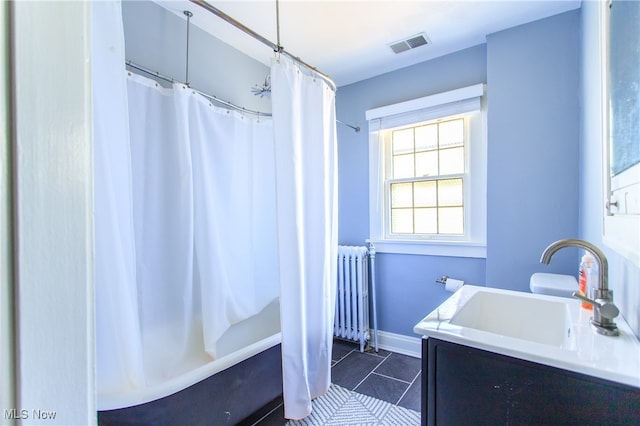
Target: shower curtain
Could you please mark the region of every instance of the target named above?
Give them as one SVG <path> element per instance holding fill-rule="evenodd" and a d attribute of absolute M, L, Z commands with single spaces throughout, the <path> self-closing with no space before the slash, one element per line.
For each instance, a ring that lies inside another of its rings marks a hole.
<path fill-rule="evenodd" d="M 195 234 L 196 262 L 201 286 L 204 341 L 206 351 L 214 357 L 217 353 L 217 341 L 230 326 L 259 312 L 279 295 L 275 206 L 275 171 L 272 120 L 262 118 L 251 118 L 212 106 L 207 100 L 187 89 L 180 92 L 176 109 L 183 127 L 188 130 L 193 165 Z"/>
<path fill-rule="evenodd" d="M 191 160 L 189 142 L 175 114 L 176 99 L 180 92 L 159 87 L 152 80 L 133 75 L 128 78 L 129 136 L 130 140 L 132 177 L 131 183 L 133 204 L 131 215 L 133 220 L 136 260 L 136 283 L 145 372 L 148 383 L 156 378 L 169 377 L 179 374 L 191 353 L 191 344 L 196 337 L 197 315 L 194 288 L 193 264 L 194 260 L 193 180 L 191 174 Z"/>
<path fill-rule="evenodd" d="M 94 236 L 95 252 L 96 341 L 97 385 L 102 392 L 116 392 L 124 388 L 136 388 L 144 385 L 144 377 L 140 328 L 138 321 L 138 296 L 136 286 L 134 235 L 133 223 L 130 213 L 132 209 L 131 176 L 131 161 L 129 141 L 126 71 L 122 64 L 124 60 L 124 39 L 121 16 L 121 5 L 119 1 L 106 1 L 92 3 L 92 42 L 94 177 L 95 232 Z"/>
<path fill-rule="evenodd" d="M 291 419 L 299 419 L 311 414 L 311 399 L 325 393 L 329 388 L 333 326 L 333 316 L 335 308 L 335 282 L 337 274 L 337 153 L 335 119 L 335 93 L 323 79 L 303 71 L 292 60 L 282 57 L 272 63 L 271 71 L 274 130 L 276 145 L 276 178 L 279 263 L 285 417 Z"/>
<path fill-rule="evenodd" d="M 334 91 L 321 79 L 302 71 L 291 61 L 283 57 L 272 65 L 273 119 L 253 118 L 213 106 L 205 99 L 180 83 L 166 89 L 150 79 L 125 73 L 124 42 L 119 0 L 92 3 L 92 50 L 94 125 L 95 268 L 97 341 L 97 393 L 129 392 L 194 368 L 217 356 L 217 342 L 229 326 L 257 313 L 280 295 L 285 409 L 286 417 L 296 419 L 309 415 L 312 400 L 329 388 L 337 254 L 337 171 Z"/>
<path fill-rule="evenodd" d="M 127 77 L 128 134 L 120 134 L 117 139 L 105 138 L 95 156 L 96 170 L 106 175 L 97 177 L 96 182 L 110 181 L 118 182 L 121 188 L 108 192 L 96 186 L 96 204 L 101 212 L 96 218 L 97 234 L 106 236 L 105 243 L 96 247 L 99 324 L 106 324 L 101 328 L 130 335 L 106 346 L 108 333 L 99 330 L 99 389 L 117 388 L 118 382 L 106 373 L 114 369 L 114 359 L 105 354 L 136 352 L 135 362 L 130 362 L 135 380 L 119 381 L 120 390 L 164 380 L 194 368 L 208 355 L 210 361 L 217 357 L 217 342 L 230 326 L 256 314 L 279 296 L 276 236 L 273 129 L 269 119 L 254 119 L 216 107 L 184 85 L 174 84 L 172 88 L 164 88 L 152 80 L 133 74 Z M 110 193 L 120 193 L 120 201 L 105 197 Z M 106 388 L 100 386 L 108 380 L 115 383 Z M 116 262 L 125 259 L 128 269 Z M 109 213 L 118 212 L 115 220 Z"/>
<path fill-rule="evenodd" d="M 277 252 L 273 131 L 271 119 L 254 118 L 216 107 L 184 85 L 177 84 L 165 89 L 154 81 L 134 74 L 128 76 L 124 66 L 124 45 L 119 1 L 92 3 L 92 51 L 94 107 L 94 146 L 95 260 L 97 347 L 97 384 L 99 393 L 119 393 L 151 385 L 190 370 L 217 356 L 217 341 L 230 326 L 257 313 L 279 296 Z"/>
<path fill-rule="evenodd" d="M 174 364 L 178 370 L 186 368 L 194 346 L 200 343 L 211 357 L 217 357 L 217 341 L 230 326 L 258 313 L 278 296 L 278 273 L 276 261 L 274 175 L 272 126 L 270 120 L 254 119 L 213 106 L 208 100 L 180 83 L 167 90 L 148 78 L 132 75 L 129 79 L 129 124 L 132 150 L 135 240 L 144 347 L 150 349 L 144 364 L 162 369 L 155 374 L 178 374 L 166 368 Z"/>

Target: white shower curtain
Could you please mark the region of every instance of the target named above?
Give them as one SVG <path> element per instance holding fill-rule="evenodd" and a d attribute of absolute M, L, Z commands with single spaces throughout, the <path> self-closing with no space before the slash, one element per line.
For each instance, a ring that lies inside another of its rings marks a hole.
<path fill-rule="evenodd" d="M 134 233 L 132 216 L 131 160 L 129 139 L 126 72 L 124 66 L 124 41 L 120 0 L 92 3 L 92 14 L 93 136 L 94 145 L 95 263 L 96 328 L 97 388 L 104 392 L 115 392 L 144 385 L 142 345 L 138 320 L 138 298 L 136 284 Z"/>
<path fill-rule="evenodd" d="M 107 394 L 124 392 L 154 384 L 195 368 L 217 356 L 217 341 L 231 325 L 256 314 L 279 295 L 276 228 L 274 150 L 271 118 L 256 119 L 215 107 L 188 87 L 178 84 L 166 89 L 152 80 L 125 72 L 120 2 L 94 2 L 94 128 L 97 359 L 98 392 Z"/>
<path fill-rule="evenodd" d="M 323 79 L 305 72 L 289 59 L 282 57 L 271 66 L 272 102 L 276 151 L 276 169 L 278 244 L 279 261 L 285 417 L 297 420 L 311 413 L 311 399 L 324 394 L 330 386 L 330 374 L 337 257 L 337 154 L 335 120 L 335 93 Z"/>
<path fill-rule="evenodd" d="M 194 300 L 193 266 L 194 258 L 194 222 L 192 165 L 188 136 L 176 116 L 176 106 L 180 92 L 160 87 L 153 81 L 133 74 L 128 80 L 129 120 L 131 152 L 133 200 L 132 216 L 134 220 L 139 318 L 143 343 L 145 372 L 149 381 L 157 378 L 174 376 L 182 370 L 192 351 L 192 342 L 197 341 L 196 303 L 199 299 Z"/>
<path fill-rule="evenodd" d="M 274 120 L 252 118 L 216 108 L 181 84 L 165 90 L 149 79 L 133 75 L 126 80 L 120 1 L 92 2 L 92 53 L 94 84 L 95 258 L 98 394 L 125 392 L 171 377 L 217 355 L 217 341 L 230 325 L 255 314 L 280 294 L 285 410 L 287 418 L 303 418 L 311 412 L 311 399 L 324 393 L 329 388 L 337 254 L 337 176 L 334 91 L 322 80 L 299 70 L 295 64 L 283 57 L 272 66 Z"/>
<path fill-rule="evenodd" d="M 246 117 L 240 113 L 214 107 L 203 97 L 187 89 L 179 92 L 177 109 L 182 128 L 186 129 L 191 146 L 191 156 L 193 160 L 195 236 L 197 269 L 202 287 L 202 308 L 205 348 L 210 355 L 217 356 L 217 341 L 230 326 L 257 313 L 279 296 L 275 209 L 275 181 L 272 119 Z"/>

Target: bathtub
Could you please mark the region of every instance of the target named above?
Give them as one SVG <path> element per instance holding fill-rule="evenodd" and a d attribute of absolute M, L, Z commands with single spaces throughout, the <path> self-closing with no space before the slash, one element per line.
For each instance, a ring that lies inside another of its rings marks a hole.
<path fill-rule="evenodd" d="M 232 326 L 217 343 L 219 356 L 215 361 L 200 352 L 187 366 L 184 372 L 165 380 L 151 380 L 147 387 L 117 394 L 98 394 L 98 423 L 102 425 L 141 424 L 157 425 L 188 424 L 235 424 L 245 419 L 282 395 L 281 343 L 279 304 L 277 299 L 255 316 Z"/>

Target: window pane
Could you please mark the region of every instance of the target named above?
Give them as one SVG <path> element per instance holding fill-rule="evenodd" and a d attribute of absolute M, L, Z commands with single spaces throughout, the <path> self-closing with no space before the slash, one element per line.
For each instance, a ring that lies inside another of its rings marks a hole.
<path fill-rule="evenodd" d="M 464 147 L 459 147 L 457 148 L 453 148 L 441 150 L 439 151 L 440 155 L 440 174 L 445 175 L 447 174 L 464 173 Z"/>
<path fill-rule="evenodd" d="M 429 181 L 425 182 L 414 182 L 414 207 L 437 207 L 437 202 L 436 181 Z"/>
<path fill-rule="evenodd" d="M 445 207 L 443 208 L 438 208 L 438 221 L 439 233 L 444 234 L 463 234 L 463 207 Z"/>
<path fill-rule="evenodd" d="M 462 145 L 464 140 L 464 125 L 463 127 L 464 119 L 455 119 L 457 120 L 448 121 L 439 123 L 439 147 L 444 148 L 453 146 Z"/>
<path fill-rule="evenodd" d="M 414 177 L 414 154 L 409 154 L 405 155 L 393 156 L 393 178 L 401 178 Z"/>
<path fill-rule="evenodd" d="M 437 223 L 437 208 L 420 208 L 415 210 L 415 233 L 422 234 L 435 234 L 438 232 Z"/>
<path fill-rule="evenodd" d="M 415 150 L 418 151 L 434 150 L 438 148 L 438 124 L 432 124 L 431 125 L 421 126 L 415 128 Z"/>
<path fill-rule="evenodd" d="M 391 209 L 391 233 L 402 234 L 413 233 L 413 209 Z"/>
<path fill-rule="evenodd" d="M 438 206 L 442 207 L 445 206 L 463 206 L 463 192 L 462 179 L 450 179 L 448 180 L 442 180 L 438 181 Z"/>
<path fill-rule="evenodd" d="M 393 141 L 392 147 L 393 151 L 393 155 L 412 153 L 414 150 L 413 127 L 408 129 L 393 131 L 392 139 Z"/>
<path fill-rule="evenodd" d="M 390 184 L 391 198 L 391 207 L 394 208 L 413 207 L 413 194 L 412 183 L 400 183 L 396 184 Z"/>
<path fill-rule="evenodd" d="M 429 151 L 425 152 L 415 153 L 415 176 L 418 177 L 430 176 L 434 176 L 438 175 L 438 151 Z"/>
<path fill-rule="evenodd" d="M 409 128 L 391 131 L 391 150 L 390 167 L 385 178 L 392 179 L 389 183 L 389 204 L 386 218 L 393 234 L 464 235 L 464 210 L 465 206 L 463 174 L 465 173 L 465 117 L 445 120 L 435 121 Z"/>

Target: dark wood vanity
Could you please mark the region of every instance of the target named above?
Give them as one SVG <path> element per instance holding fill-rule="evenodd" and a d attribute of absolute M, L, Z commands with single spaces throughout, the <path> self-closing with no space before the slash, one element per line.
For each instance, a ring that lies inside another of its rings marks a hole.
<path fill-rule="evenodd" d="M 640 425 L 640 389 L 630 386 L 573 372 L 433 338 L 422 338 L 422 425 L 632 425 Z"/>

